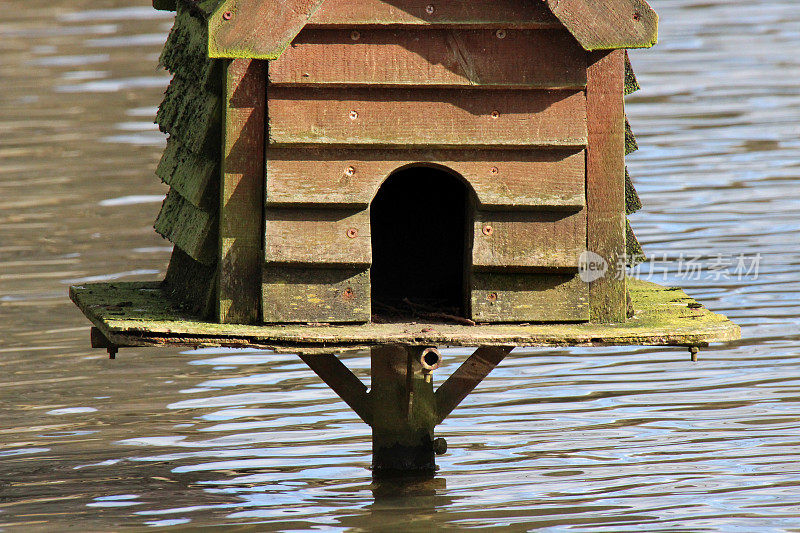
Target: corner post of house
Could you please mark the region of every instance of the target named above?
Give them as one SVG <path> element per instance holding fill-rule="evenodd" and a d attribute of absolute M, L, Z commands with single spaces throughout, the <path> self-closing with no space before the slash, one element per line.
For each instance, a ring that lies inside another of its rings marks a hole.
<path fill-rule="evenodd" d="M 221 173 L 219 233 L 219 264 L 217 290 L 217 318 L 222 323 L 254 324 L 259 321 L 263 255 L 263 217 L 265 189 L 265 154 L 267 61 L 252 59 L 235 59 L 227 62 L 224 86 L 223 115 L 224 124 L 222 146 L 223 153 Z"/>
<path fill-rule="evenodd" d="M 587 152 L 587 205 L 588 251 L 600 256 L 605 263 L 607 269 L 602 277 L 591 282 L 589 288 L 590 318 L 593 323 L 611 323 L 624 322 L 626 318 L 625 243 L 625 125 L 624 96 L 625 50 L 588 52 L 587 90 L 588 147 Z"/>

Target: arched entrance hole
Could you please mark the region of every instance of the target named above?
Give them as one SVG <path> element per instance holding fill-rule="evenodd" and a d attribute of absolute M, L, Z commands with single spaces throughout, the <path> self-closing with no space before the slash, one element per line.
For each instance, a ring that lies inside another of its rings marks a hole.
<path fill-rule="evenodd" d="M 371 209 L 372 261 L 371 277 L 373 314 L 385 319 L 436 318 L 436 313 L 466 317 L 468 310 L 468 290 L 471 243 L 474 206 L 474 192 L 460 176 L 442 168 L 426 166 L 412 166 L 398 170 L 385 181 L 374 198 Z"/>

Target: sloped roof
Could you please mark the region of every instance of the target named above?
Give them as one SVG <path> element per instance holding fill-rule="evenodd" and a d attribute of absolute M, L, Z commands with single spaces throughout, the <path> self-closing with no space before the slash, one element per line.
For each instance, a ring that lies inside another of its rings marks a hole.
<path fill-rule="evenodd" d="M 326 0 L 153 0 L 154 8 L 174 10 L 177 2 L 187 2 L 196 10 L 207 16 L 209 28 L 209 58 L 238 58 L 277 59 L 323 4 Z M 657 40 L 658 16 L 645 0 L 527 0 L 545 6 L 587 51 L 652 47 Z"/>

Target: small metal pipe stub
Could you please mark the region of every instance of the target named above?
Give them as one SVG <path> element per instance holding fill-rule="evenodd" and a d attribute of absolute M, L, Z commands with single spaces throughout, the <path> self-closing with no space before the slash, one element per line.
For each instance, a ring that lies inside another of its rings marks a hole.
<path fill-rule="evenodd" d="M 431 347 L 432 348 L 427 348 L 421 352 L 420 359 L 420 363 L 424 371 L 429 373 L 439 368 L 442 362 L 442 357 L 438 349 Z"/>
<path fill-rule="evenodd" d="M 691 361 L 693 362 L 697 362 L 698 360 L 699 348 L 695 346 L 692 346 L 688 348 L 691 356 Z"/>

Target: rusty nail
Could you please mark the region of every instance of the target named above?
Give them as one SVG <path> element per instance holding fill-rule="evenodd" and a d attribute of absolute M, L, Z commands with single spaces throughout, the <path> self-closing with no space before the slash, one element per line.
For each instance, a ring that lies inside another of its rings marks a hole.
<path fill-rule="evenodd" d="M 360 32 L 356 31 L 353 31 L 351 34 L 351 39 L 354 41 L 358 41 L 360 38 L 361 37 Z"/>
<path fill-rule="evenodd" d="M 491 112 L 491 116 L 494 120 L 495 119 L 499 118 L 500 114 L 499 111 L 495 110 Z"/>
<path fill-rule="evenodd" d="M 425 9 L 427 14 L 431 15 L 434 14 L 435 10 L 435 6 L 432 4 L 428 4 Z"/>
<path fill-rule="evenodd" d="M 231 11 L 227 11 L 223 13 L 222 18 L 227 21 L 228 19 L 229 21 L 232 17 L 232 13 Z"/>
<path fill-rule="evenodd" d="M 494 293 L 490 293 L 487 297 L 487 300 L 492 301 L 492 302 L 497 301 L 498 297 L 498 295 L 496 292 L 492 292 Z"/>
<path fill-rule="evenodd" d="M 353 289 L 348 287 L 348 288 L 343 291 L 343 295 L 345 299 L 351 299 L 354 297 L 354 293 Z"/>
<path fill-rule="evenodd" d="M 349 166 L 345 171 L 345 174 L 348 176 L 352 176 L 355 174 L 356 170 L 353 166 Z"/>
<path fill-rule="evenodd" d="M 489 236 L 493 235 L 493 227 L 490 225 L 485 225 L 483 229 L 483 234 L 487 236 Z"/>
<path fill-rule="evenodd" d="M 499 173 L 499 171 L 498 167 L 492 167 L 490 170 L 491 174 L 495 175 Z"/>
<path fill-rule="evenodd" d="M 636 21 L 640 20 L 641 16 L 642 15 L 638 12 L 635 12 L 633 15 L 633 19 Z"/>
<path fill-rule="evenodd" d="M 498 39 L 504 39 L 506 36 L 506 31 L 502 29 L 498 29 L 500 30 L 497 30 L 496 35 Z"/>
<path fill-rule="evenodd" d="M 357 237 L 358 235 L 358 230 L 355 228 L 351 228 L 347 230 L 347 236 L 352 239 Z"/>
<path fill-rule="evenodd" d="M 353 110 L 351 110 L 349 116 L 351 120 L 356 120 L 358 117 L 359 116 L 357 111 Z"/>

